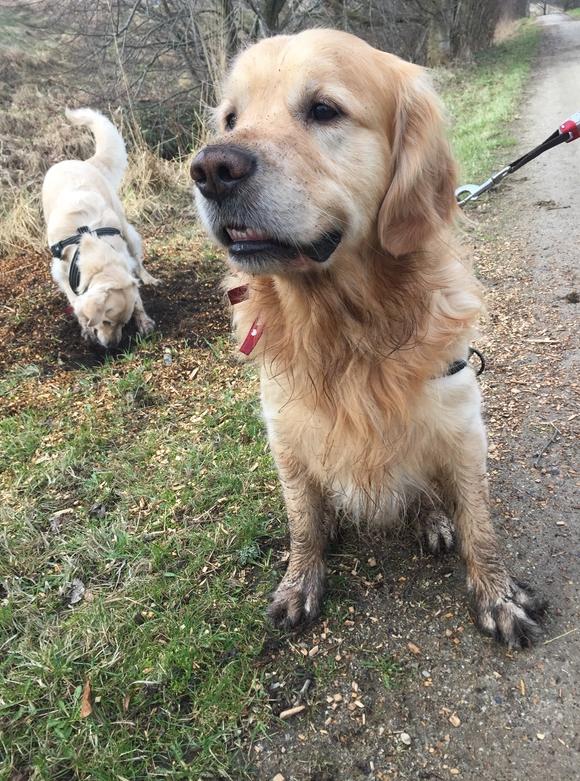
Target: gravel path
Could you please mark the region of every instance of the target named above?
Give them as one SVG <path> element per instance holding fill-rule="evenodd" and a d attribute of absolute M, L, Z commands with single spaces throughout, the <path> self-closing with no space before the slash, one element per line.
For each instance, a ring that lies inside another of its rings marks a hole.
<path fill-rule="evenodd" d="M 580 141 L 549 152 L 523 170 L 473 211 L 477 224 L 472 239 L 478 270 L 486 286 L 489 315 L 479 345 L 488 357 L 488 368 L 482 380 L 490 438 L 490 466 L 493 514 L 506 555 L 516 576 L 533 583 L 552 605 L 543 643 L 530 652 L 510 653 L 477 634 L 467 611 L 462 568 L 454 557 L 437 560 L 419 553 L 415 540 L 347 540 L 331 561 L 329 620 L 291 642 L 265 652 L 272 673 L 271 696 L 280 698 L 279 712 L 290 704 L 306 678 L 313 678 L 307 709 L 269 739 L 256 743 L 249 754 L 258 779 L 273 779 L 278 772 L 288 781 L 355 781 L 359 779 L 465 779 L 483 781 L 534 781 L 549 775 L 551 781 L 580 779 L 580 527 L 577 485 L 579 402 L 577 343 L 578 284 L 574 277 L 580 251 L 580 224 L 575 207 L 580 188 Z M 515 123 L 521 153 L 543 140 L 568 115 L 580 109 L 580 23 L 560 17 L 544 19 L 540 54 L 525 102 Z M 380 666 L 380 660 L 396 660 L 400 673 Z"/>

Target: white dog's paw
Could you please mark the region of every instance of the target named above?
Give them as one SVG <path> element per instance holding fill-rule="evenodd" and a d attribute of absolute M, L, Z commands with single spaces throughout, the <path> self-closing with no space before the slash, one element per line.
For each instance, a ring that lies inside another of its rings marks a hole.
<path fill-rule="evenodd" d="M 154 329 L 156 324 L 154 320 L 147 315 L 143 314 L 144 315 L 136 316 L 136 322 L 138 333 L 143 336 L 150 334 Z"/>
<path fill-rule="evenodd" d="M 142 267 L 140 275 L 140 278 L 144 285 L 148 285 L 157 286 L 159 285 L 161 281 L 153 276 L 146 270 Z"/>

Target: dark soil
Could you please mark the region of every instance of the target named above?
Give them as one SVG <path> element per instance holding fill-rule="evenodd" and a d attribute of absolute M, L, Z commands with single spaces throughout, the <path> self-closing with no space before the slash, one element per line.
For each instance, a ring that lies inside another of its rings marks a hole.
<path fill-rule="evenodd" d="M 34 365 L 44 373 L 102 364 L 107 357 L 133 350 L 137 346 L 136 331 L 132 320 L 125 329 L 123 342 L 116 351 L 108 352 L 82 341 L 76 318 L 67 311 L 69 303 L 50 277 L 50 254 L 28 251 L 0 260 L 0 343 L 6 347 L 0 353 L 0 372 L 5 372 L 17 366 Z M 191 346 L 207 350 L 209 341 L 228 332 L 228 319 L 218 287 L 221 269 L 219 263 L 208 273 L 198 274 L 191 258 L 180 258 L 173 255 L 170 263 L 155 254 L 145 267 L 162 282 L 158 287 L 142 287 L 141 292 L 146 311 L 156 322 L 156 338 L 185 341 Z"/>

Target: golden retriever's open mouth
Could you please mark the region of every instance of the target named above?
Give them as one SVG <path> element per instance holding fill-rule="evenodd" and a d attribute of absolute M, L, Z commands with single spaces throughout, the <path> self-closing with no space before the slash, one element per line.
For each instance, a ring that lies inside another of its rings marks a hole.
<path fill-rule="evenodd" d="M 227 247 L 232 258 L 239 262 L 250 261 L 255 259 L 270 258 L 291 260 L 302 256 L 318 263 L 322 263 L 328 260 L 340 243 L 342 236 L 338 231 L 332 231 L 324 234 L 316 241 L 305 245 L 284 243 L 275 239 L 264 231 L 242 227 L 227 227 L 222 233 L 223 242 Z"/>

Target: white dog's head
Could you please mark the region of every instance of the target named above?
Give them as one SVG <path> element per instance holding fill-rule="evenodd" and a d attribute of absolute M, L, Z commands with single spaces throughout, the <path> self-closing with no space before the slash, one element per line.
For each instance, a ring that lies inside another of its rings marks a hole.
<path fill-rule="evenodd" d="M 116 347 L 121 340 L 122 330 L 133 314 L 137 298 L 137 282 L 119 261 L 118 253 L 106 242 L 91 236 L 85 236 L 81 241 L 79 254 L 80 290 L 85 291 L 75 300 L 74 309 L 85 338 L 106 348 Z"/>

